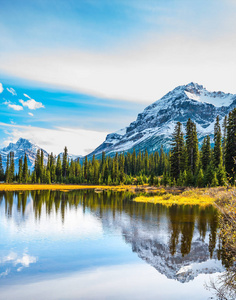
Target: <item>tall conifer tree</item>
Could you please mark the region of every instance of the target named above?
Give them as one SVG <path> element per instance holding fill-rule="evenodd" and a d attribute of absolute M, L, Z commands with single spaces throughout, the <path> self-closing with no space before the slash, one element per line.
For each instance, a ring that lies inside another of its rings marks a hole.
<path fill-rule="evenodd" d="M 236 108 L 234 108 L 232 112 L 229 115 L 227 125 L 227 133 L 226 144 L 225 163 L 225 167 L 227 172 L 231 179 L 231 182 L 234 183 L 235 178 L 236 180 L 236 174 L 235 176 L 236 170 L 236 122 Z"/>
<path fill-rule="evenodd" d="M 4 175 L 4 171 L 2 163 L 2 157 L 0 153 L 0 181 L 4 181 L 5 177 Z"/>
<path fill-rule="evenodd" d="M 221 137 L 222 139 L 221 133 L 221 129 L 219 121 L 219 116 L 217 116 L 216 121 L 214 128 L 214 149 L 213 151 L 214 165 L 216 168 L 221 164 L 223 163 L 222 156 L 222 142 Z"/>
<path fill-rule="evenodd" d="M 22 156 L 19 160 L 18 167 L 18 179 L 19 183 L 22 183 L 23 177 L 23 160 Z"/>
<path fill-rule="evenodd" d="M 177 123 L 174 130 L 173 137 L 171 155 L 171 176 L 177 180 L 181 172 L 184 171 L 185 165 L 185 153 L 184 136 L 182 130 L 182 124 L 179 122 L 177 122 Z"/>
<path fill-rule="evenodd" d="M 23 171 L 23 182 L 26 183 L 28 182 L 28 162 L 26 152 L 24 156 Z"/>
<path fill-rule="evenodd" d="M 197 170 L 199 162 L 198 142 L 196 127 L 196 124 L 190 119 L 189 119 L 186 125 L 186 144 L 187 156 L 187 160 L 188 166 L 193 175 L 194 174 Z"/>

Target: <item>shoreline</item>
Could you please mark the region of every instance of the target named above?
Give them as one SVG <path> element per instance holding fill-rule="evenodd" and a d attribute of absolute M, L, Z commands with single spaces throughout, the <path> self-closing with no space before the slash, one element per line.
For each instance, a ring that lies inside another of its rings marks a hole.
<path fill-rule="evenodd" d="M 203 206 L 212 205 L 216 203 L 223 203 L 229 199 L 234 199 L 233 195 L 235 195 L 236 188 L 217 187 L 215 188 L 200 188 L 178 187 L 158 187 L 146 185 L 135 186 L 133 185 L 117 185 L 119 186 L 97 185 L 61 184 L 12 184 L 0 183 L 0 191 L 19 191 L 50 190 L 57 191 L 84 190 L 89 189 L 94 190 L 99 193 L 99 192 L 111 190 L 112 191 L 123 191 L 130 192 L 134 194 L 139 194 L 132 200 L 135 202 L 159 204 L 168 205 L 168 206 L 177 204 L 182 205 L 198 205 Z"/>

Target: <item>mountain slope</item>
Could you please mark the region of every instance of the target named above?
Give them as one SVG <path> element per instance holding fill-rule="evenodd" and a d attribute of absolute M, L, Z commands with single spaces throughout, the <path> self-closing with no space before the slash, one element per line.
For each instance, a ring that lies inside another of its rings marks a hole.
<path fill-rule="evenodd" d="M 170 146 L 171 135 L 178 120 L 185 125 L 189 117 L 197 124 L 198 137 L 200 142 L 207 134 L 212 135 L 214 131 L 214 123 L 217 115 L 220 115 L 220 120 L 236 106 L 236 95 L 219 92 L 209 92 L 201 85 L 194 83 L 177 87 L 157 101 L 145 108 L 143 112 L 138 115 L 136 121 L 132 122 L 129 126 L 114 133 L 108 134 L 105 141 L 89 155 L 99 155 L 104 151 L 108 154 L 112 155 L 116 152 L 129 151 L 133 149 L 143 151 L 146 149 L 150 152 L 160 150 L 161 144 L 166 151 Z"/>

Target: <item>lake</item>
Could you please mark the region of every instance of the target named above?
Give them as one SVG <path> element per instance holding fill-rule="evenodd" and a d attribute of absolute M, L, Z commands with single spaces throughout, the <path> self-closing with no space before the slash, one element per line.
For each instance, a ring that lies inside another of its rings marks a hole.
<path fill-rule="evenodd" d="M 220 257 L 221 247 L 217 234 L 217 210 L 212 206 L 202 208 L 198 206 L 173 206 L 169 207 L 147 203 L 137 203 L 132 201 L 133 195 L 128 192 L 121 192 L 105 191 L 97 193 L 92 190 L 78 190 L 74 191 L 44 191 L 0 192 L 0 299 L 137 299 L 192 299 L 209 299 L 213 292 L 206 290 L 205 285 L 214 280 L 224 271 Z"/>

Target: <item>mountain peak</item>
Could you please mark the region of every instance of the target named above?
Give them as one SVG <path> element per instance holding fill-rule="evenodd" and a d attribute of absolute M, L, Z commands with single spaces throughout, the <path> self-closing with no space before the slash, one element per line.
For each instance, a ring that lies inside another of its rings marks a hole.
<path fill-rule="evenodd" d="M 187 84 L 179 86 L 169 92 L 160 99 L 146 107 L 143 112 L 139 113 L 136 120 L 124 129 L 107 135 L 106 141 L 96 149 L 89 155 L 100 155 L 103 150 L 108 154 L 112 155 L 116 152 L 131 151 L 134 149 L 143 151 L 147 149 L 149 153 L 160 149 L 161 145 L 167 151 L 170 147 L 170 143 L 171 135 L 177 122 L 181 122 L 184 126 L 190 117 L 197 125 L 198 135 L 200 143 L 207 134 L 212 135 L 214 132 L 214 123 L 218 114 L 221 121 L 236 105 L 236 95 L 231 94 L 218 91 L 208 91 L 204 86 L 197 83 L 191 82 Z"/>
<path fill-rule="evenodd" d="M 19 145 L 17 146 L 22 145 L 26 145 L 33 144 L 27 139 L 21 138 L 20 137 L 16 143 L 16 145 Z"/>
<path fill-rule="evenodd" d="M 204 88 L 203 85 L 199 85 L 198 83 L 190 82 L 190 83 L 184 86 L 184 87 L 189 88 L 193 88 L 199 90 L 203 89 Z"/>

